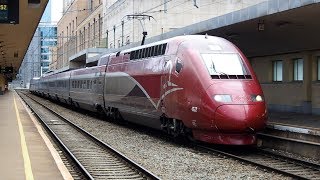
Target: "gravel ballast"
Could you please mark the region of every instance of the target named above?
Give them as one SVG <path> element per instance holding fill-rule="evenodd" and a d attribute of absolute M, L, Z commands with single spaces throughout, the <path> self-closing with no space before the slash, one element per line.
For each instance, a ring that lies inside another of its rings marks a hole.
<path fill-rule="evenodd" d="M 99 139 L 110 145 L 158 176 L 163 179 L 292 179 L 269 171 L 267 171 L 248 164 L 242 163 L 236 160 L 201 152 L 189 147 L 185 147 L 153 136 L 148 133 L 110 122 L 101 120 L 70 110 L 46 100 L 36 97 L 38 101 L 45 102 L 46 105 L 64 117 L 86 130 Z"/>

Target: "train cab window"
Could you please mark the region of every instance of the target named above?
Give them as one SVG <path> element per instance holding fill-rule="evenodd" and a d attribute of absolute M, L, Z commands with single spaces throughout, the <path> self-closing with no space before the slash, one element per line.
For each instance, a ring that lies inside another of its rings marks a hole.
<path fill-rule="evenodd" d="M 183 65 L 180 59 L 178 59 L 176 63 L 176 72 L 179 73 L 181 72 Z"/>
<path fill-rule="evenodd" d="M 211 76 L 220 75 L 226 75 L 224 76 L 233 75 L 249 75 L 248 71 L 245 67 L 243 63 L 243 61 L 238 54 L 228 53 L 224 54 L 216 53 L 211 53 L 209 54 L 201 54 L 208 71 Z"/>
<path fill-rule="evenodd" d="M 90 80 L 87 80 L 87 89 L 91 88 L 90 87 Z"/>

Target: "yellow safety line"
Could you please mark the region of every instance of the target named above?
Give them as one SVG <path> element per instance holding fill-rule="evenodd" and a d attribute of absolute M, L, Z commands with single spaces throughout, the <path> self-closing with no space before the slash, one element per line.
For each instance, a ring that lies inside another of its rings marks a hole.
<path fill-rule="evenodd" d="M 25 171 L 26 180 L 34 180 L 33 174 L 32 171 L 31 164 L 27 147 L 25 139 L 25 137 L 23 129 L 21 122 L 20 115 L 19 115 L 17 106 L 16 101 L 14 96 L 14 102 L 16 114 L 19 128 L 21 144 L 22 152 L 24 161 L 24 165 Z"/>

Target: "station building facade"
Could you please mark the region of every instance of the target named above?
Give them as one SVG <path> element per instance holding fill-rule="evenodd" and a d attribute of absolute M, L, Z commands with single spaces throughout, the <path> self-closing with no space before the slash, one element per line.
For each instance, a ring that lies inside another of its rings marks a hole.
<path fill-rule="evenodd" d="M 233 11 L 248 7 L 263 1 L 264 0 L 233 0 L 221 1 L 203 0 L 199 1 L 183 0 L 156 0 L 152 1 L 146 0 L 97 0 L 93 1 L 73 0 L 64 0 L 63 7 L 63 15 L 58 24 L 58 35 L 57 58 L 52 60 L 51 69 L 62 69 L 70 67 L 70 62 L 73 56 L 76 56 L 87 49 L 94 48 L 114 49 L 128 45 L 135 42 L 141 42 L 143 36 L 142 32 L 146 31 L 148 33 L 147 38 L 163 34 L 197 22 L 201 21 L 227 13 Z"/>
<path fill-rule="evenodd" d="M 140 42 L 143 37 L 143 31 L 147 32 L 147 38 L 157 36 L 183 27 L 202 21 L 225 14 L 230 12 L 239 10 L 262 2 L 264 0 L 231 0 L 221 1 L 203 0 L 199 1 L 183 0 L 152 0 L 154 1 L 146 0 L 137 1 L 133 0 L 116 0 L 112 1 L 105 1 L 103 8 L 103 31 L 102 38 L 106 40 L 106 48 L 119 48 L 133 42 Z"/>
<path fill-rule="evenodd" d="M 262 86 L 269 110 L 274 111 L 294 112 L 311 114 L 320 114 L 320 48 L 319 50 L 305 51 L 281 54 L 262 57 L 257 57 L 251 58 L 251 63 Z"/>
<path fill-rule="evenodd" d="M 63 0 L 63 14 L 57 25 L 58 29 L 58 44 L 56 49 L 58 56 L 54 58 L 50 68 L 55 69 L 61 69 L 69 66 L 69 58 L 77 53 L 86 49 L 91 48 L 104 47 L 101 37 L 102 37 L 102 8 L 102 0 L 96 0 L 92 1 L 88 0 L 87 1 L 81 0 Z"/>

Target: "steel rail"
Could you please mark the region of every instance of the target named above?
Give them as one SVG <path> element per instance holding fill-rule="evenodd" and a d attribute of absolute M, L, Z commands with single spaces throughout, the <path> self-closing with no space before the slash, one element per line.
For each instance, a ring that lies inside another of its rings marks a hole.
<path fill-rule="evenodd" d="M 113 148 L 109 145 L 103 142 L 95 137 L 91 134 L 67 119 L 62 116 L 53 110 L 47 107 L 43 104 L 38 102 L 31 97 L 25 94 L 23 94 L 46 109 L 56 116 L 60 118 L 69 124 L 74 128 L 91 139 L 96 143 L 102 147 L 110 151 L 124 161 L 129 164 L 144 175 L 145 178 L 150 179 L 157 179 L 155 180 L 161 179 L 155 175 L 154 174 L 135 162 L 120 152 Z M 50 133 L 52 133 L 54 136 L 70 156 L 76 163 L 88 179 L 94 179 L 90 174 L 80 162 L 72 153 L 67 147 L 59 138 L 48 126 L 45 122 L 41 120 L 45 125 L 46 129 L 48 128 Z M 36 113 L 37 117 L 40 118 L 38 114 Z"/>
<path fill-rule="evenodd" d="M 57 135 L 48 125 L 41 117 L 39 113 L 33 110 L 33 109 L 20 94 L 21 92 L 16 91 L 21 98 L 34 114 L 36 117 L 44 126 L 47 131 L 48 132 L 49 132 L 54 139 L 54 140 L 58 142 L 59 146 L 66 152 L 73 161 L 75 165 L 79 168 L 81 172 L 87 179 L 91 179 L 92 180 L 94 179 L 90 174 L 84 167 L 71 151 L 69 149 L 61 140 Z M 26 96 L 30 99 L 39 104 L 41 104 L 28 96 L 24 94 Z"/>
<path fill-rule="evenodd" d="M 239 160 L 243 162 L 244 162 L 255 165 L 259 167 L 267 169 L 271 171 L 277 172 L 294 178 L 301 179 L 311 179 L 308 177 L 293 173 L 288 170 L 288 171 L 276 168 L 271 166 L 264 163 L 262 163 L 266 161 L 261 161 L 253 160 L 247 157 L 244 157 L 235 153 L 230 152 L 230 150 L 226 151 L 221 150 L 205 146 L 206 145 L 201 145 L 197 144 L 196 147 L 207 151 L 212 152 L 219 154 Z M 303 164 L 309 168 L 314 169 L 314 170 L 319 172 L 320 174 L 320 165 L 314 163 L 308 162 L 285 156 L 279 154 L 275 154 L 271 152 L 258 149 L 254 148 L 253 150 L 257 150 L 257 153 L 250 154 L 253 155 L 257 155 L 264 156 L 269 159 L 273 157 L 269 157 L 272 156 L 277 156 L 274 159 L 278 160 L 282 162 L 288 163 L 288 162 L 292 163 L 292 162 L 296 164 L 297 166 L 301 166 L 301 164 Z M 267 153 L 268 155 L 269 156 L 261 155 L 261 153 L 262 153 Z M 284 161 L 279 160 L 280 158 Z"/>

